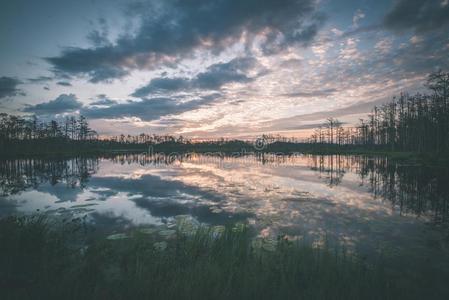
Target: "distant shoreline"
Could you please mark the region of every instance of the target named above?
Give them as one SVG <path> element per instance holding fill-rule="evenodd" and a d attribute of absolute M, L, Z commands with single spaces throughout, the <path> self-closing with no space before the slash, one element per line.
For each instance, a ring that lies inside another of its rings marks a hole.
<path fill-rule="evenodd" d="M 209 142 L 195 143 L 182 143 L 174 142 L 155 144 L 125 144 L 117 143 L 113 144 L 99 141 L 60 141 L 56 143 L 55 141 L 35 141 L 32 143 L 20 141 L 8 147 L 8 144 L 1 147 L 0 154 L 2 158 L 7 159 L 49 157 L 65 157 L 99 155 L 130 154 L 151 154 L 149 153 L 169 155 L 194 153 L 201 154 L 213 154 L 229 156 L 236 155 L 242 156 L 246 155 L 255 154 L 292 155 L 294 154 L 315 155 L 351 155 L 384 156 L 396 160 L 402 160 L 413 161 L 428 164 L 440 164 L 449 163 L 449 154 L 423 153 L 396 151 L 389 151 L 380 147 L 373 149 L 361 146 L 347 145 L 323 144 L 293 143 L 277 142 L 264 146 L 263 149 L 259 149 L 249 142 L 236 140 L 218 144 Z"/>

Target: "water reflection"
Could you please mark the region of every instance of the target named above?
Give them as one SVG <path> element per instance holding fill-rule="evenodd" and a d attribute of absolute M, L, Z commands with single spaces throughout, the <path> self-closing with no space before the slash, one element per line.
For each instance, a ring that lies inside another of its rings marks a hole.
<path fill-rule="evenodd" d="M 98 170 L 98 158 L 73 158 L 71 159 L 32 159 L 4 160 L 0 161 L 0 191 L 2 195 L 16 194 L 29 188 L 35 188 L 44 183 L 48 183 L 54 186 L 59 183 L 63 183 L 68 187 L 83 187 L 87 184 L 89 177 Z"/>
<path fill-rule="evenodd" d="M 449 192 L 449 168 L 435 168 L 394 162 L 384 157 L 346 156 L 312 156 L 253 155 L 239 156 L 189 155 L 175 156 L 123 154 L 99 157 L 62 159 L 29 159 L 0 161 L 0 216 L 33 213 L 38 210 L 55 217 L 83 217 L 100 229 L 119 232 L 129 227 L 151 224 L 156 225 L 171 225 L 176 215 L 190 215 L 200 222 L 216 225 L 239 221 L 249 222 L 260 236 L 284 234 L 293 239 L 306 236 L 320 243 L 324 238 L 333 239 L 368 257 L 374 257 L 380 252 L 396 258 L 394 262 L 400 268 L 408 268 L 412 259 L 413 265 L 446 272 L 449 268 L 447 224 Z"/>
<path fill-rule="evenodd" d="M 414 164 L 399 163 L 392 161 L 385 157 L 345 156 L 314 156 L 310 158 L 310 165 L 313 170 L 317 170 L 320 174 L 324 174 L 326 181 L 329 185 L 338 185 L 346 172 L 351 172 L 357 174 L 360 179 L 360 185 L 364 185 L 368 186 L 375 197 L 380 197 L 389 201 L 393 207 L 398 210 L 401 214 L 414 214 L 417 216 L 426 216 L 431 217 L 434 223 L 447 223 L 449 204 L 449 168 L 445 167 L 432 167 Z"/>
<path fill-rule="evenodd" d="M 294 156 L 266 155 L 235 157 L 192 155 L 173 156 L 124 154 L 107 157 L 82 157 L 67 159 L 29 159 L 0 161 L 0 188 L 2 205 L 0 215 L 10 214 L 7 203 L 18 202 L 14 206 L 20 211 L 32 211 L 23 207 L 26 203 L 34 209 L 50 209 L 73 208 L 62 203 L 69 202 L 83 202 L 74 208 L 86 207 L 87 201 L 102 202 L 119 197 L 124 201 L 129 201 L 160 219 L 168 218 L 175 215 L 195 212 L 206 222 L 222 222 L 237 215 L 258 218 L 276 219 L 280 213 L 284 217 L 288 209 L 288 219 L 298 219 L 294 215 L 302 215 L 305 220 L 324 213 L 331 207 L 339 209 L 338 215 L 343 211 L 357 208 L 362 211 L 418 217 L 439 224 L 447 223 L 449 190 L 449 169 L 403 164 L 391 161 L 385 157 L 347 156 L 332 155 L 322 156 L 312 155 Z M 213 211 L 213 215 L 200 210 Z"/>

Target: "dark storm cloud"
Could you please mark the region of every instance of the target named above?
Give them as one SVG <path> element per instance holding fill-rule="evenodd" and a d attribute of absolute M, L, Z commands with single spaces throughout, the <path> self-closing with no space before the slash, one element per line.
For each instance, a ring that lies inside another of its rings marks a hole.
<path fill-rule="evenodd" d="M 156 120 L 165 115 L 174 115 L 200 108 L 213 102 L 220 94 L 212 94 L 214 95 L 205 96 L 199 99 L 183 102 L 179 102 L 173 99 L 160 97 L 160 98 L 143 99 L 140 101 L 130 101 L 109 106 L 105 108 L 93 107 L 83 108 L 80 113 L 91 119 L 116 119 L 128 117 L 137 117 L 145 121 L 149 121 Z"/>
<path fill-rule="evenodd" d="M 69 82 L 61 81 L 57 82 L 57 84 L 61 86 L 67 86 L 65 87 L 71 86 L 73 85 Z"/>
<path fill-rule="evenodd" d="M 15 78 L 3 76 L 4 77 L 0 77 L 0 99 L 2 98 L 15 96 L 19 94 L 23 95 L 24 94 L 21 90 L 16 87 L 23 82 Z"/>
<path fill-rule="evenodd" d="M 308 44 L 314 37 L 324 18 L 315 11 L 316 0 L 230 0 L 226 1 L 218 0 L 207 0 L 187 1 L 183 0 L 153 1 L 149 0 L 135 4 L 128 10 L 130 17 L 137 17 L 141 20 L 139 29 L 133 34 L 123 35 L 113 44 L 104 45 L 86 49 L 78 48 L 66 48 L 60 56 L 46 58 L 54 66 L 54 71 L 76 75 L 88 75 L 93 83 L 123 77 L 131 69 L 148 69 L 190 53 L 197 48 L 208 48 L 218 53 L 232 43 L 239 41 L 245 32 L 248 43 L 257 34 L 270 32 L 267 36 L 267 42 L 263 47 L 273 52 L 275 48 L 267 44 L 275 44 L 278 48 L 291 43 Z M 276 37 L 282 33 L 284 38 L 281 45 Z"/>
<path fill-rule="evenodd" d="M 48 102 L 38 104 L 34 105 L 28 105 L 21 111 L 26 112 L 34 113 L 40 115 L 49 115 L 58 114 L 66 112 L 71 112 L 79 109 L 82 107 L 82 103 L 78 101 L 74 94 L 62 94 L 55 99 Z"/>
<path fill-rule="evenodd" d="M 400 31 L 412 29 L 417 32 L 422 32 L 430 30 L 439 29 L 449 25 L 449 4 L 444 0 L 398 0 L 391 11 L 385 16 L 384 23 L 387 28 L 394 30 Z"/>
<path fill-rule="evenodd" d="M 224 85 L 228 83 L 246 83 L 251 81 L 254 79 L 247 76 L 245 73 L 256 65 L 256 58 L 236 58 L 226 63 L 219 63 L 209 66 L 205 72 L 200 73 L 192 79 L 182 78 L 156 78 L 151 80 L 149 84 L 136 90 L 132 95 L 135 97 L 144 97 L 152 93 L 171 92 L 193 89 L 216 90 L 220 89 Z"/>

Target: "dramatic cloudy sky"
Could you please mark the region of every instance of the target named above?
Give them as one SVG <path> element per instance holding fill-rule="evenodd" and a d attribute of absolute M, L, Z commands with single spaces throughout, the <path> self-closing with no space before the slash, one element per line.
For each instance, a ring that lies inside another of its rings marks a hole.
<path fill-rule="evenodd" d="M 425 75 L 437 69 L 449 70 L 449 0 L 142 0 L 15 0 L 0 2 L 0 111 L 8 113 L 26 115 L 36 114 L 44 118 L 59 118 L 69 114 L 83 114 L 90 120 L 92 127 L 105 136 L 122 133 L 166 133 L 196 137 L 245 137 L 262 133 L 277 132 L 289 136 L 302 135 L 331 115 L 348 124 L 354 123 L 376 104 L 382 103 L 402 91 L 420 91 Z"/>

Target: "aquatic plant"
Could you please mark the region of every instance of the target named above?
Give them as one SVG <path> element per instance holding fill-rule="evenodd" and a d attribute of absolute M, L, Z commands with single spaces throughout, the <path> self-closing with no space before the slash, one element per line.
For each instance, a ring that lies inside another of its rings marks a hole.
<path fill-rule="evenodd" d="M 274 239 L 253 239 L 250 229 L 242 224 L 224 227 L 193 226 L 193 232 L 183 232 L 181 224 L 189 223 L 187 218 L 179 218 L 177 229 L 147 228 L 106 236 L 85 234 L 84 240 L 79 238 L 83 233 L 78 222 L 69 222 L 56 226 L 43 217 L 15 217 L 0 219 L 0 299 L 7 299 L 384 299 L 415 295 L 413 290 L 399 289 L 381 265 L 370 265 L 344 252 L 324 247 L 315 248 L 305 242 L 293 242 L 281 237 Z M 166 239 L 168 230 L 175 238 Z"/>

